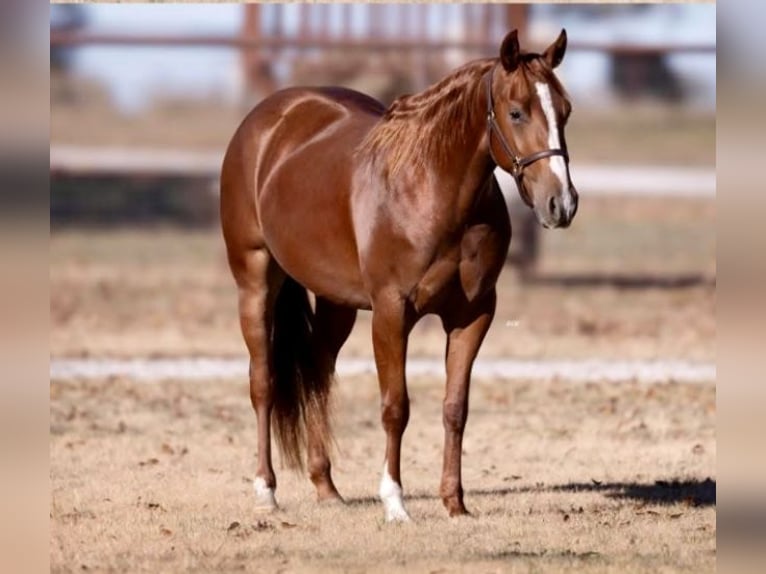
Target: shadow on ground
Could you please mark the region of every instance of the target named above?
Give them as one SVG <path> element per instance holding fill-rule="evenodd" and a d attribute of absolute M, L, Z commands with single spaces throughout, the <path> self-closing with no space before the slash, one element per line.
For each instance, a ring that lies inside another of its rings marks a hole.
<path fill-rule="evenodd" d="M 532 285 L 570 287 L 611 287 L 623 289 L 646 289 L 650 288 L 663 289 L 680 289 L 700 286 L 711 287 L 716 287 L 716 277 L 698 273 L 671 275 L 603 274 L 589 273 L 587 274 L 534 274 L 526 277 L 526 283 Z"/>
<path fill-rule="evenodd" d="M 652 504 L 672 504 L 683 502 L 696 506 L 716 506 L 716 481 L 708 478 L 701 481 L 697 480 L 680 481 L 676 480 L 671 481 L 659 480 L 651 484 L 629 483 L 602 483 L 595 481 L 588 483 L 572 483 L 565 485 L 550 487 L 550 491 L 587 492 L 602 492 L 610 498 L 625 498 Z"/>
<path fill-rule="evenodd" d="M 695 507 L 716 505 L 716 481 L 707 477 L 703 480 L 672 481 L 658 480 L 653 483 L 607 482 L 592 481 L 585 483 L 569 483 L 561 485 L 547 485 L 516 487 L 505 487 L 465 491 L 467 497 L 480 496 L 502 496 L 533 492 L 599 492 L 610 498 L 628 499 L 649 504 L 669 505 L 679 503 L 685 503 Z M 346 499 L 348 505 L 360 505 L 377 504 L 379 500 L 373 496 Z M 424 500 L 439 498 L 434 494 L 416 493 L 404 497 L 413 500 Z"/>

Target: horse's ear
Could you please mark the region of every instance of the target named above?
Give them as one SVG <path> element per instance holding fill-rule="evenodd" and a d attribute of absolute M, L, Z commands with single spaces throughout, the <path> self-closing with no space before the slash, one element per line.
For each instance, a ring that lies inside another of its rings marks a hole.
<path fill-rule="evenodd" d="M 551 68 L 555 68 L 562 62 L 567 46 L 567 37 L 566 30 L 562 29 L 560 34 L 554 43 L 547 48 L 543 54 L 545 61 L 549 64 Z"/>
<path fill-rule="evenodd" d="M 513 30 L 506 35 L 501 45 L 500 54 L 500 59 L 504 69 L 509 72 L 514 71 L 518 66 L 520 54 L 520 50 L 517 30 Z"/>

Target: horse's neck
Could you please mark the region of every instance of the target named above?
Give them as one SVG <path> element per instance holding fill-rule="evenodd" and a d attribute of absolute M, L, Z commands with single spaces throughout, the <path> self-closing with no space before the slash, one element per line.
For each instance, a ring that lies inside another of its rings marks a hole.
<path fill-rule="evenodd" d="M 418 95 L 403 98 L 394 104 L 380 123 L 373 128 L 360 147 L 360 155 L 384 181 L 382 186 L 394 195 L 417 196 L 431 195 L 429 204 L 440 207 L 456 225 L 465 220 L 491 173 L 492 167 L 486 135 L 486 86 L 482 78 L 493 62 L 488 60 L 459 71 Z"/>
<path fill-rule="evenodd" d="M 486 118 L 486 90 L 484 81 L 479 80 L 477 84 L 470 86 L 470 97 L 459 103 L 463 108 L 455 112 L 464 118 L 461 128 L 465 131 L 461 134 L 448 134 L 441 150 L 430 169 L 435 176 L 432 193 L 445 194 L 444 200 L 455 202 L 454 207 L 456 213 L 463 214 L 467 217 L 472 206 L 476 204 L 477 196 L 483 190 L 488 179 L 491 175 L 494 165 L 490 157 L 487 137 Z"/>

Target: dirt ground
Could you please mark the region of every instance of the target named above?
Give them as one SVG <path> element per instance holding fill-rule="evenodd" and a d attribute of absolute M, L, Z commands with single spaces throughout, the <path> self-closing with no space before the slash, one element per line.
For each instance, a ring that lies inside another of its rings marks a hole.
<path fill-rule="evenodd" d="M 318 506 L 308 479 L 278 469 L 280 513 L 260 516 L 253 511 L 252 486 L 257 434 L 244 380 L 138 382 L 126 379 L 50 381 L 51 571 L 136 572 L 183 571 L 378 572 L 713 572 L 716 566 L 716 394 L 714 381 L 699 384 L 575 383 L 564 381 L 474 380 L 464 454 L 464 485 L 471 518 L 449 520 L 437 496 L 442 448 L 441 402 L 444 382 L 436 378 L 411 379 L 412 414 L 403 449 L 403 481 L 412 525 L 386 525 L 376 496 L 384 446 L 376 381 L 366 376 L 339 380 L 336 409 L 338 450 L 335 477 L 347 506 Z M 707 200 L 585 200 L 571 229 L 545 233 L 540 267 L 532 281 L 521 282 L 512 269 L 505 269 L 499 286 L 499 310 L 482 352 L 483 357 L 665 359 L 715 360 L 715 203 Z M 52 230 L 50 246 L 51 356 L 241 356 L 244 351 L 236 315 L 236 295 L 217 230 L 164 229 Z M 438 322 L 426 318 L 411 336 L 410 355 L 438 356 L 445 341 Z M 343 355 L 370 356 L 369 313 L 362 313 Z"/>
<path fill-rule="evenodd" d="M 710 200 L 630 199 L 623 198 L 584 199 L 571 229 L 541 232 L 543 243 L 538 271 L 530 282 L 521 282 L 512 267 L 505 270 L 500 278 L 498 313 L 481 352 L 483 357 L 544 358 L 683 359 L 709 361 L 715 360 L 715 297 L 716 265 L 715 202 Z M 226 262 L 220 233 L 215 229 L 194 231 L 174 229 L 53 230 L 50 243 L 51 349 L 52 356 L 240 356 L 244 351 L 237 318 L 235 289 Z M 444 348 L 444 334 L 436 317 L 426 317 L 416 328 L 410 340 L 411 355 L 440 356 Z M 370 313 L 361 312 L 355 329 L 343 352 L 344 356 L 371 356 Z"/>
<path fill-rule="evenodd" d="M 337 458 L 334 475 L 347 506 L 318 506 L 309 479 L 278 468 L 279 513 L 260 515 L 253 512 L 252 488 L 256 435 L 245 381 L 137 383 L 129 380 L 51 381 L 51 522 L 50 556 L 52 572 L 92 571 L 135 572 L 179 571 L 386 572 L 714 572 L 716 563 L 716 413 L 714 384 L 686 385 L 595 384 L 474 380 L 470 416 L 464 448 L 464 482 L 471 518 L 449 519 L 437 497 L 442 447 L 441 402 L 443 381 L 421 377 L 411 380 L 412 414 L 403 449 L 403 475 L 406 503 L 415 522 L 404 525 L 386 525 L 376 496 L 385 438 L 379 424 L 377 384 L 371 376 L 338 381 L 336 408 Z"/>

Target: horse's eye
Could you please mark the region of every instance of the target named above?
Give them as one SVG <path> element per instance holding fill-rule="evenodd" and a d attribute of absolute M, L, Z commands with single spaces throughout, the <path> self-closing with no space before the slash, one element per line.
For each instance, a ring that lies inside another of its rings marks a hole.
<path fill-rule="evenodd" d="M 517 121 L 521 120 L 522 116 L 522 114 L 520 110 L 514 110 L 510 111 L 510 116 L 513 121 Z"/>

